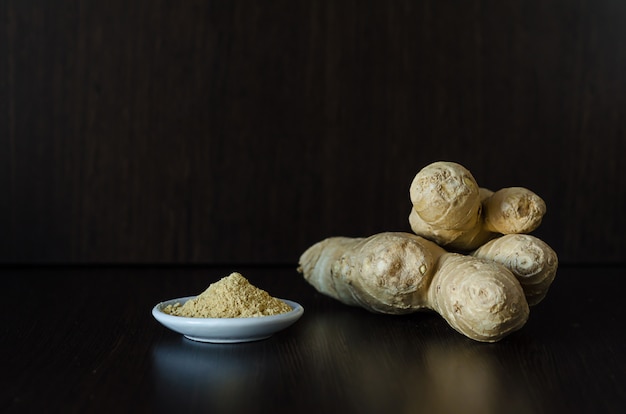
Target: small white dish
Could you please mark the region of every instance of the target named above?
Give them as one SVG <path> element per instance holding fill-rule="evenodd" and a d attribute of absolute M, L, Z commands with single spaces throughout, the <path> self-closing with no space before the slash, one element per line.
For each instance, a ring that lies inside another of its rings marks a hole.
<path fill-rule="evenodd" d="M 227 343 L 250 342 L 265 339 L 295 323 L 303 315 L 304 309 L 300 304 L 289 300 L 281 299 L 293 309 L 289 312 L 276 315 L 240 318 L 206 318 L 184 317 L 167 314 L 163 310 L 166 306 L 178 303 L 182 305 L 188 300 L 196 296 L 191 296 L 162 302 L 154 306 L 152 313 L 156 320 L 166 327 L 183 335 L 188 339 L 200 342 L 221 343 Z"/>

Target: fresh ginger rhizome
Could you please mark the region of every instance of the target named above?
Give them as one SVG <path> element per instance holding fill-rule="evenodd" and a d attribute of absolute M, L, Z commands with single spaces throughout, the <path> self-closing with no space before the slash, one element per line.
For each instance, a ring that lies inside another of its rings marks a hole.
<path fill-rule="evenodd" d="M 543 300 L 556 274 L 558 259 L 556 253 L 543 241 L 529 234 L 539 226 L 546 211 L 545 202 L 530 190 L 520 187 L 507 188 L 495 192 L 479 187 L 470 172 L 460 164 L 449 162 L 435 162 L 418 172 L 410 187 L 411 208 L 409 222 L 414 233 L 386 232 L 363 238 L 330 237 L 311 246 L 300 257 L 298 270 L 310 284 L 319 291 L 348 305 L 360 306 L 370 311 L 389 314 L 404 314 L 427 309 L 436 311 L 457 331 L 472 339 L 483 342 L 494 342 L 523 327 L 528 319 L 530 307 Z"/>

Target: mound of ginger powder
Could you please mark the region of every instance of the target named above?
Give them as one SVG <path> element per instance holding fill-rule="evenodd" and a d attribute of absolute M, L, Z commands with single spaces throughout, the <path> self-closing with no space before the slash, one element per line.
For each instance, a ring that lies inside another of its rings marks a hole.
<path fill-rule="evenodd" d="M 293 309 L 280 299 L 272 297 L 265 291 L 254 286 L 244 277 L 240 273 L 235 272 L 212 284 L 202 293 L 183 304 L 178 303 L 166 306 L 162 311 L 175 316 L 205 318 L 236 318 L 269 316 L 288 312 Z"/>

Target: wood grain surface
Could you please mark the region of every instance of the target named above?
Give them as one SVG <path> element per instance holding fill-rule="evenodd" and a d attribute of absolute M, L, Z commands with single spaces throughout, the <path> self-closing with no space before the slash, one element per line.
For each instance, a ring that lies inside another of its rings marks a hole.
<path fill-rule="evenodd" d="M 626 197 L 626 92 L 626 2 L 615 0 L 552 1 L 260 1 L 256 0 L 168 2 L 164 1 L 5 0 L 0 5 L 0 263 L 295 263 L 307 246 L 333 235 L 364 236 L 387 230 L 408 230 L 408 187 L 415 173 L 430 162 L 443 159 L 464 163 L 484 187 L 526 186 L 544 197 L 549 211 L 537 233 L 556 250 L 563 263 L 623 263 Z"/>
<path fill-rule="evenodd" d="M 626 407 L 626 355 L 622 338 L 625 313 L 620 282 L 626 275 L 624 267 L 563 267 L 543 302 L 532 308 L 527 325 L 495 344 L 477 343 L 456 332 L 437 314 L 425 312 L 400 316 L 376 314 L 345 305 L 317 293 L 292 267 L 237 267 L 251 282 L 273 295 L 293 300 L 304 306 L 304 314 L 295 324 L 264 341 L 236 344 L 202 344 L 188 340 L 159 324 L 150 313 L 153 306 L 164 300 L 199 294 L 211 283 L 228 274 L 233 267 L 86 267 L 0 269 L 6 311 L 1 313 L 4 386 L 0 387 L 0 406 L 3 413 L 45 412 L 136 413 L 202 412 L 255 414 L 273 412 L 370 414 L 431 412 L 435 413 L 600 414 L 622 413 Z M 588 281 L 593 279 L 601 289 L 589 289 Z"/>

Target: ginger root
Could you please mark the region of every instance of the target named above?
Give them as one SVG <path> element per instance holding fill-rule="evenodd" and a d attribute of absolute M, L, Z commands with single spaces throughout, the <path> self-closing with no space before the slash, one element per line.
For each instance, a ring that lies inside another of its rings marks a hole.
<path fill-rule="evenodd" d="M 508 234 L 492 240 L 483 245 L 470 254 L 475 257 L 497 262 L 508 268 L 516 277 L 524 290 L 528 304 L 533 307 L 544 299 L 556 275 L 558 264 L 558 258 L 556 252 L 546 243 L 540 239 L 531 235 L 523 234 Z"/>
<path fill-rule="evenodd" d="M 504 266 L 494 261 L 449 252 L 432 242 L 414 234 L 399 232 L 384 232 L 365 238 L 331 237 L 312 245 L 300 257 L 298 270 L 316 290 L 347 305 L 358 306 L 373 312 L 389 314 L 405 314 L 423 310 L 432 310 L 440 314 L 452 328 L 472 339 L 483 342 L 494 342 L 519 329 L 527 322 L 529 309 L 523 289 L 514 275 Z"/>
<path fill-rule="evenodd" d="M 439 161 L 426 166 L 416 174 L 409 189 L 412 206 L 409 216 L 409 223 L 414 233 L 435 242 L 441 246 L 461 252 L 467 252 L 476 249 L 488 241 L 504 234 L 530 233 L 539 226 L 546 211 L 545 202 L 537 195 L 524 187 L 513 187 L 501 189 L 495 192 L 479 187 L 469 170 L 459 164 L 453 162 Z"/>
<path fill-rule="evenodd" d="M 389 314 L 405 314 L 429 309 L 440 314 L 452 328 L 470 338 L 482 342 L 495 342 L 524 326 L 529 316 L 529 307 L 542 302 L 555 277 L 558 264 L 557 255 L 545 242 L 528 234 L 540 226 L 547 207 L 538 195 L 523 187 L 510 187 L 495 191 L 479 187 L 469 170 L 457 163 L 440 161 L 430 164 L 418 172 L 411 184 L 409 192 L 412 205 L 409 221 L 413 233 L 387 232 L 364 238 L 330 237 L 311 246 L 300 256 L 298 271 L 320 292 L 349 305 L 362 307 L 373 312 Z"/>

